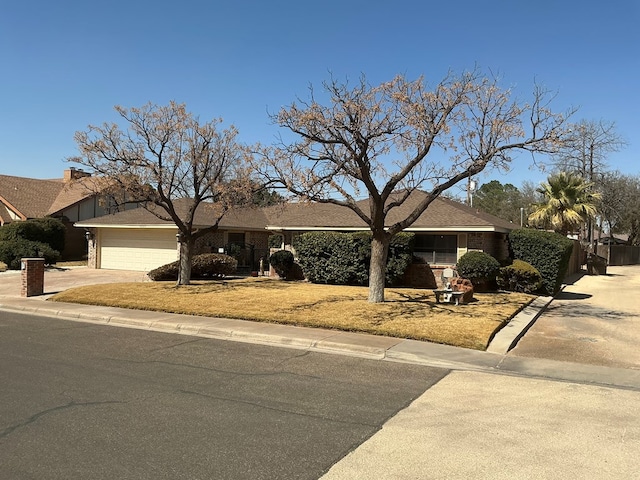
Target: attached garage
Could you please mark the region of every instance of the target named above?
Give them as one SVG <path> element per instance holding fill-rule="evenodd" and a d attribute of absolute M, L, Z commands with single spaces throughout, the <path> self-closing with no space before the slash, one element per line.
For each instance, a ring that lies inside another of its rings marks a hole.
<path fill-rule="evenodd" d="M 165 264 L 178 260 L 178 250 L 176 238 L 177 228 L 146 228 L 142 229 L 130 228 L 100 228 L 99 232 L 98 251 L 98 268 L 124 270 L 148 271 Z"/>

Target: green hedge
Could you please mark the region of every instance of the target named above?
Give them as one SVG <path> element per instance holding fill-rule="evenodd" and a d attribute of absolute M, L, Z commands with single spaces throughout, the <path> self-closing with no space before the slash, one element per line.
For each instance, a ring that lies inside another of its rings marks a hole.
<path fill-rule="evenodd" d="M 7 265 L 9 269 L 20 269 L 20 259 L 28 257 L 44 257 L 46 264 L 54 263 L 60 259 L 61 252 L 64 248 L 66 228 L 60 220 L 49 217 L 38 219 L 32 219 L 25 221 L 17 221 L 0 227 L 0 260 Z"/>
<path fill-rule="evenodd" d="M 208 253 L 208 254 L 193 255 L 192 261 L 191 278 L 215 278 L 222 277 L 235 273 L 237 268 L 237 260 L 230 256 L 224 254 Z M 179 260 L 152 270 L 148 273 L 149 278 L 154 281 L 164 281 L 177 280 L 179 269 Z"/>
<path fill-rule="evenodd" d="M 66 229 L 62 221 L 51 217 L 36 219 L 32 219 L 24 221 L 17 221 L 0 227 L 0 241 L 17 240 L 22 239 L 47 244 L 50 248 L 59 252 L 63 251 L 65 243 L 65 235 Z"/>
<path fill-rule="evenodd" d="M 6 264 L 9 269 L 18 270 L 21 268 L 21 258 L 44 258 L 46 264 L 52 264 L 60 259 L 60 252 L 51 248 L 48 244 L 40 242 L 29 240 L 22 238 L 7 240 L 0 240 L 0 261 Z"/>
<path fill-rule="evenodd" d="M 329 232 L 308 232 L 296 238 L 294 245 L 299 264 L 306 278 L 313 283 L 352 285 L 368 285 L 372 235 L 368 232 L 347 233 Z M 409 233 L 400 233 L 393 237 L 390 244 L 387 263 L 386 278 L 387 284 L 392 285 L 398 282 L 411 262 L 412 258 L 414 235 Z"/>
<path fill-rule="evenodd" d="M 279 250 L 270 255 L 268 261 L 269 263 L 277 273 L 279 277 L 285 280 L 291 279 L 294 266 L 294 256 L 292 252 L 285 250 Z"/>
<path fill-rule="evenodd" d="M 530 264 L 522 260 L 515 260 L 512 264 L 501 268 L 497 278 L 497 282 L 499 287 L 505 290 L 527 293 L 533 293 L 539 290 L 542 285 L 542 277 L 539 271 Z"/>
<path fill-rule="evenodd" d="M 477 291 L 482 291 L 495 290 L 496 286 L 496 277 L 500 269 L 500 264 L 493 256 L 481 251 L 469 251 L 459 258 L 457 265 L 457 270 L 460 277 L 468 279 L 473 283 L 474 287 Z"/>
<path fill-rule="evenodd" d="M 560 288 L 568 267 L 574 243 L 569 239 L 557 233 L 531 229 L 519 229 L 512 231 L 509 235 L 509 241 L 512 258 L 522 260 L 530 264 L 539 271 L 542 277 L 542 292 L 548 295 L 554 295 Z"/>

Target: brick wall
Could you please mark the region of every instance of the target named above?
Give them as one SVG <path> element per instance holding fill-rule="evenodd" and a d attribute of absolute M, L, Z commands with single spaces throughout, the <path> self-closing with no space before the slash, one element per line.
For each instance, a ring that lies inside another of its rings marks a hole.
<path fill-rule="evenodd" d="M 490 255 L 499 260 L 502 260 L 507 258 L 509 254 L 508 249 L 508 239 L 507 234 L 492 232 L 472 232 L 468 234 L 467 247 L 468 251 L 482 251 Z"/>
<path fill-rule="evenodd" d="M 218 231 L 211 232 L 198 239 L 195 244 L 194 250 L 194 254 L 211 253 L 218 253 L 218 249 L 224 247 L 225 243 L 224 238 L 224 231 Z"/>
<path fill-rule="evenodd" d="M 26 297 L 42 295 L 44 291 L 44 268 L 45 262 L 44 258 L 24 258 L 20 261 L 22 262 L 21 279 L 21 296 Z"/>
<path fill-rule="evenodd" d="M 87 239 L 87 264 L 88 268 L 97 269 L 98 267 L 98 261 L 97 242 L 95 237 L 96 233 L 95 231 L 90 231 L 90 234 Z"/>

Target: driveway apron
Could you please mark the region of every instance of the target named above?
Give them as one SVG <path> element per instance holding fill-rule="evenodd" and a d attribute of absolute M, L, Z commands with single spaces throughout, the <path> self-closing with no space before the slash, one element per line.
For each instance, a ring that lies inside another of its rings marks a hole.
<path fill-rule="evenodd" d="M 513 356 L 530 357 L 622 368 L 640 369 L 640 351 L 637 347 L 640 343 L 640 305 L 638 294 L 640 287 L 640 265 L 607 267 L 607 275 L 592 276 L 584 275 L 575 277 L 553 301 L 528 332 L 508 355 Z"/>

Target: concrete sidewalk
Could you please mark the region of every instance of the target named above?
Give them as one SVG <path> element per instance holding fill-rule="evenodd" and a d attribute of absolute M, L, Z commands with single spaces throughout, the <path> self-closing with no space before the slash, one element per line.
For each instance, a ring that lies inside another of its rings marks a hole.
<path fill-rule="evenodd" d="M 359 480 L 365 478 L 390 479 L 482 479 L 499 480 L 614 479 L 625 480 L 640 479 L 640 419 L 638 415 L 640 392 L 570 383 L 483 373 L 458 371 L 451 373 L 383 425 L 382 429 L 335 464 L 322 479 L 329 480 Z"/>

